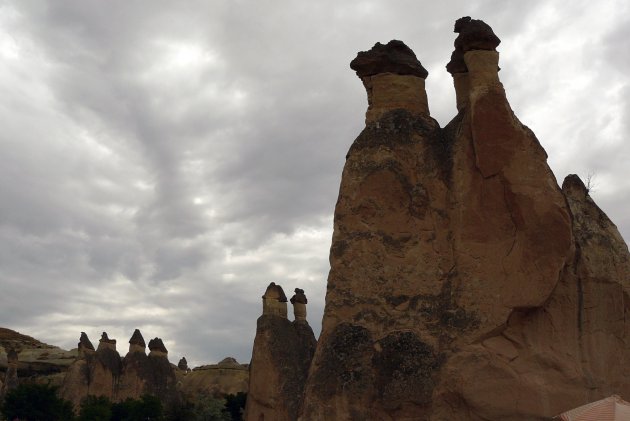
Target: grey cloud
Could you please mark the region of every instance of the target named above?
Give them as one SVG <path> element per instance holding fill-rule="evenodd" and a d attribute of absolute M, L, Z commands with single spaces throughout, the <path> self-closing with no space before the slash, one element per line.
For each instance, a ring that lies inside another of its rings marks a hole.
<path fill-rule="evenodd" d="M 501 75 L 516 113 L 537 132 L 560 179 L 568 172 L 584 173 L 591 166 L 605 179 L 624 178 L 627 149 L 621 142 L 591 146 L 604 131 L 617 139 L 627 138 L 628 129 L 607 123 L 606 114 L 629 113 L 626 93 L 594 105 L 591 100 L 601 79 L 607 88 L 625 81 L 623 72 L 610 73 L 608 68 L 623 69 L 627 62 L 614 52 L 624 48 L 625 25 L 617 15 L 609 28 L 593 27 L 594 42 L 555 51 L 552 43 L 572 37 L 570 21 L 583 22 L 585 9 L 592 14 L 618 3 L 610 0 L 598 5 L 542 0 L 515 4 L 496 1 L 427 3 L 370 1 L 278 3 L 232 1 L 133 2 L 17 1 L 0 7 L 0 34 L 9 34 L 19 44 L 21 56 L 0 69 L 0 122 L 4 130 L 0 137 L 0 284 L 0 318 L 4 323 L 61 346 L 74 347 L 80 331 L 90 332 L 93 341 L 105 329 L 125 345 L 134 328 L 165 339 L 173 359 L 184 354 L 193 364 L 216 361 L 229 354 L 248 361 L 263 290 L 271 280 L 281 283 L 288 292 L 303 286 L 309 298 L 309 321 L 318 332 L 323 306 L 333 212 L 346 150 L 363 126 L 366 94 L 348 64 L 358 51 L 398 37 L 410 45 L 430 72 L 427 82 L 431 112 L 443 126 L 456 114 L 452 81 L 444 69 L 452 48 L 454 19 L 466 15 L 487 20 L 501 39 Z M 630 187 L 620 182 L 614 189 L 594 193 L 629 238 L 630 222 L 623 211 Z M 576 80 L 584 85 L 583 92 L 571 92 L 561 84 Z M 561 66 L 580 66 L 577 76 Z M 7 11 L 12 7 L 20 13 L 13 19 Z"/>

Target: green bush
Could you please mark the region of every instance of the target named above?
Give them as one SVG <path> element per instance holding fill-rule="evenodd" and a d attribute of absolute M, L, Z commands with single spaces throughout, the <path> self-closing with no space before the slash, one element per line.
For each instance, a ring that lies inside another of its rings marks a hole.
<path fill-rule="evenodd" d="M 80 410 L 78 418 L 78 421 L 110 421 L 112 414 L 112 403 L 107 397 L 101 396 L 88 396 L 80 403 Z"/>
<path fill-rule="evenodd" d="M 71 403 L 58 397 L 56 393 L 56 388 L 47 385 L 31 384 L 22 384 L 7 393 L 2 406 L 2 411 L 4 415 L 8 420 L 19 419 L 34 421 L 70 421 L 75 419 L 74 411 Z"/>
<path fill-rule="evenodd" d="M 157 397 L 150 395 L 143 395 L 139 400 L 131 399 L 130 398 L 122 402 L 113 404 L 111 408 L 112 412 L 111 421 L 149 421 L 164 420 L 162 402 Z"/>

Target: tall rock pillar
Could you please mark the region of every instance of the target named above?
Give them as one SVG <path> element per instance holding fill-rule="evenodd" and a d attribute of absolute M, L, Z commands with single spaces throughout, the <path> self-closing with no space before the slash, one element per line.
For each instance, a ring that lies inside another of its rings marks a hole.
<path fill-rule="evenodd" d="M 436 374 L 441 364 L 439 322 L 450 315 L 458 318 L 463 327 L 471 323 L 471 318 L 451 303 L 451 292 L 446 285 L 454 266 L 449 234 L 448 205 L 451 159 L 448 145 L 444 143 L 439 125 L 429 114 L 424 83 L 427 73 L 410 48 L 400 41 L 392 41 L 385 45 L 378 43 L 369 51 L 359 53 L 350 65 L 364 83 L 368 97 L 368 108 L 365 128 L 350 147 L 343 172 L 339 196 L 336 207 L 323 326 L 307 383 L 302 420 L 348 420 L 425 419 L 430 410 Z"/>
<path fill-rule="evenodd" d="M 245 421 L 296 421 L 302 400 L 302 394 L 308 371 L 316 345 L 316 341 L 313 332 L 305 318 L 307 301 L 303 291 L 296 288 L 296 294 L 291 300 L 295 309 L 296 321 L 290 322 L 287 318 L 287 299 L 281 286 L 271 282 L 263 296 L 263 314 L 258 318 L 250 368 L 249 390 L 245 413 Z"/>

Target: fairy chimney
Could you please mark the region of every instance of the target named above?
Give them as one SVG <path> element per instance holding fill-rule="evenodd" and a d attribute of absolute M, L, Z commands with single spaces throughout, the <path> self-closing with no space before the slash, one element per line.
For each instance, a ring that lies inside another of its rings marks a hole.
<path fill-rule="evenodd" d="M 137 352 L 146 353 L 146 345 L 142 335 L 139 329 L 136 328 L 129 341 L 129 353 Z"/>
<path fill-rule="evenodd" d="M 149 354 L 150 357 L 163 357 L 168 358 L 168 352 L 161 339 L 157 337 L 150 340 L 148 346 L 150 351 Z"/>
<path fill-rule="evenodd" d="M 481 89 L 485 86 L 499 83 L 498 74 L 499 68 L 498 63 L 500 54 L 495 50 L 501 41 L 494 33 L 491 27 L 481 20 L 476 20 L 469 17 L 464 17 L 457 20 L 454 27 L 454 32 L 459 34 L 454 42 L 455 48 L 451 56 L 451 60 L 446 66 L 448 72 L 452 74 L 456 93 L 456 101 L 458 111 L 462 110 L 469 102 L 470 93 L 476 89 Z"/>
<path fill-rule="evenodd" d="M 306 321 L 307 314 L 306 309 L 307 299 L 304 293 L 304 290 L 299 288 L 295 288 L 295 293 L 290 300 L 293 306 L 294 313 L 294 317 L 296 321 Z"/>
<path fill-rule="evenodd" d="M 110 349 L 114 351 L 116 351 L 116 340 L 114 339 L 110 339 L 107 334 L 106 332 L 103 332 L 100 341 L 99 339 L 99 344 L 97 350 L 98 351 L 105 349 Z"/>
<path fill-rule="evenodd" d="M 273 315 L 287 318 L 287 298 L 281 286 L 271 282 L 267 288 L 264 295 L 262 296 L 263 302 L 263 315 Z"/>
<path fill-rule="evenodd" d="M 81 332 L 80 339 L 78 345 L 78 354 L 79 358 L 83 358 L 84 357 L 88 354 L 94 353 L 95 349 L 93 345 L 85 332 Z"/>

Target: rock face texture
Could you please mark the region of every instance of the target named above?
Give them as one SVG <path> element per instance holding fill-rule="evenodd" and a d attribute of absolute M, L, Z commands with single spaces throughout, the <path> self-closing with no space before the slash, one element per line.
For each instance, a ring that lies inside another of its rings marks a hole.
<path fill-rule="evenodd" d="M 498 39 L 487 24 L 465 17 L 456 22 L 455 52 L 447 69 L 453 74 L 459 114 L 443 129 L 430 117 L 424 89 L 424 74 L 405 70 L 421 67 L 413 53 L 398 40 L 359 54 L 351 65 L 363 82 L 369 97 L 365 128 L 348 151 L 336 207 L 325 310 L 321 334 L 306 383 L 300 420 L 540 420 L 613 393 L 630 395 L 630 313 L 630 260 L 628 249 L 613 224 L 593 202 L 578 177 L 569 175 L 561 190 L 546 162 L 547 155 L 533 133 L 514 116 L 498 77 Z M 257 377 L 253 356 L 249 396 Z M 268 330 L 260 318 L 256 341 Z"/>
<path fill-rule="evenodd" d="M 268 420 L 285 421 L 293 421 L 297 419 L 302 399 L 302 393 L 311 361 L 316 345 L 316 341 L 312 330 L 305 318 L 307 310 L 303 309 L 304 318 L 298 318 L 296 311 L 296 321 L 290 322 L 287 318 L 287 299 L 281 287 L 272 282 L 263 296 L 263 315 L 258 318 L 250 368 L 249 389 L 245 413 L 245 420 L 250 421 Z M 292 302 L 299 299 L 305 307 L 307 299 L 301 289 Z"/>

